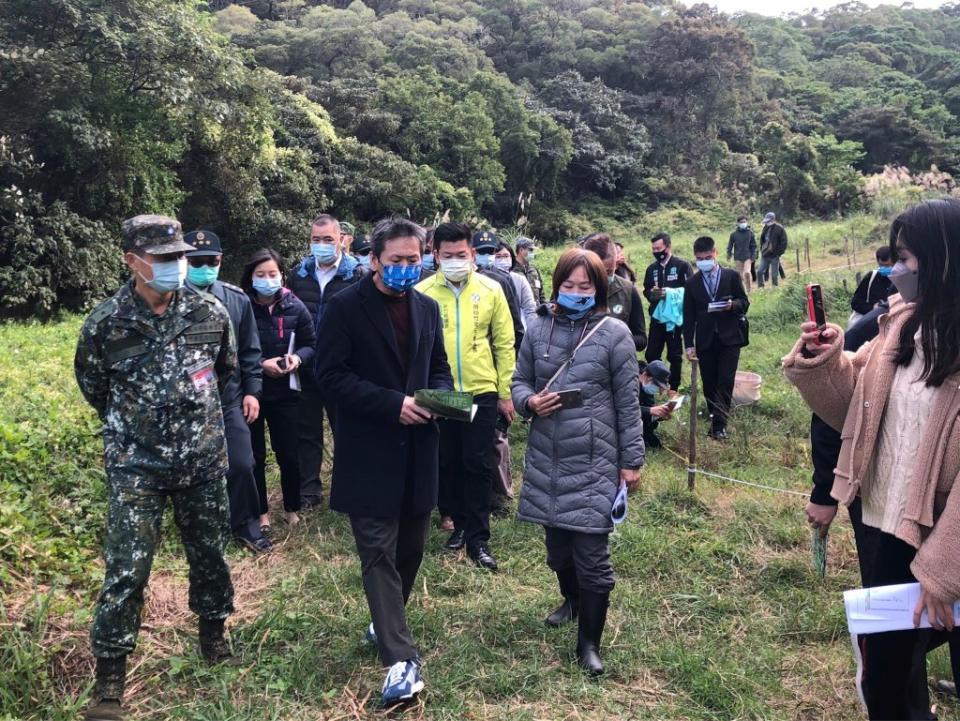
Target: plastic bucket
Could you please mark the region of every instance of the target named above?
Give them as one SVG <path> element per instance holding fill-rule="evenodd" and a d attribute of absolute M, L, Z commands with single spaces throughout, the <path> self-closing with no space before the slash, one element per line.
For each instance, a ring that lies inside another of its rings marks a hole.
<path fill-rule="evenodd" d="M 754 404 L 760 400 L 760 391 L 762 383 L 762 378 L 759 374 L 747 371 L 737 371 L 735 378 L 732 400 L 733 406 L 741 406 Z"/>

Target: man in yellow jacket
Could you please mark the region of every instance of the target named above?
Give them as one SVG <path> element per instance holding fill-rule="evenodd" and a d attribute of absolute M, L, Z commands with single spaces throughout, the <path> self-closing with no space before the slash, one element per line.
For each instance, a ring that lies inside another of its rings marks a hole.
<path fill-rule="evenodd" d="M 515 414 L 511 399 L 510 386 L 515 364 L 513 323 L 504 293 L 497 283 L 475 272 L 475 252 L 471 246 L 471 230 L 463 223 L 442 223 L 433 233 L 433 252 L 438 264 L 438 273 L 415 286 L 417 290 L 434 299 L 440 307 L 445 347 L 456 390 L 472 393 L 478 409 L 472 422 L 440 421 L 440 511 L 453 517 L 454 529 L 445 547 L 454 551 L 466 547 L 468 555 L 478 566 L 493 571 L 498 566 L 490 550 L 489 497 L 492 456 L 498 412 L 511 423 Z"/>

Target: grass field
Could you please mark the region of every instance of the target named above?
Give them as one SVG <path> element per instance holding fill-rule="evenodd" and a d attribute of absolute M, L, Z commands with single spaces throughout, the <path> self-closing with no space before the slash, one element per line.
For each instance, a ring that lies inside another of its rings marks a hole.
<path fill-rule="evenodd" d="M 541 621 L 559 597 L 544 558 L 541 529 L 509 519 L 494 520 L 492 546 L 502 566 L 498 575 L 482 574 L 461 557 L 442 552 L 443 533 L 434 531 L 408 612 L 424 656 L 427 687 L 419 705 L 401 714 L 410 719 L 832 719 L 863 719 L 854 693 L 852 656 L 842 611 L 841 591 L 858 584 L 850 525 L 842 517 L 831 532 L 828 577 L 822 582 L 811 569 L 809 532 L 803 520 L 803 498 L 698 478 L 695 493 L 687 493 L 684 461 L 664 451 L 649 456 L 640 493 L 631 498 L 629 516 L 611 540 L 618 579 L 603 644 L 608 673 L 599 681 L 588 680 L 572 662 L 575 628 L 548 629 Z M 0 594 L 0 719 L 74 720 L 86 701 L 92 666 L 86 636 L 102 570 L 98 558 L 104 495 L 96 421 L 77 391 L 70 364 L 80 319 L 70 317 L 52 325 L 0 325 Z M 327 510 L 315 513 L 294 530 L 275 522 L 281 541 L 276 552 L 258 560 L 231 548 L 238 611 L 229 623 L 232 640 L 244 663 L 240 668 L 207 668 L 197 656 L 194 621 L 186 607 L 186 567 L 170 520 L 154 568 L 141 642 L 133 657 L 128 703 L 133 718 L 234 721 L 374 719 L 382 674 L 374 650 L 362 641 L 368 617 L 349 528 L 343 518 Z M 699 466 L 732 477 L 805 493 L 809 485 L 808 413 L 779 371 L 779 359 L 791 346 L 802 311 L 802 291 L 792 271 L 789 286 L 752 295 L 752 342 L 740 365 L 763 375 L 762 401 L 734 412 L 729 443 L 720 446 L 700 433 Z M 836 266 L 844 225 L 809 225 L 814 269 Z M 832 318 L 845 318 L 843 272 L 814 273 L 826 285 Z M 683 456 L 688 426 L 685 417 L 660 426 L 668 446 Z M 520 482 L 524 430 L 513 429 L 515 479 Z M 939 697 L 940 719 L 960 719 L 955 702 Z M 650 248 L 638 240 L 628 245 L 639 266 Z M 946 657 L 935 655 L 930 676 L 947 674 Z M 863 218 L 847 222 L 847 233 L 877 223 Z M 549 248 L 537 262 L 547 269 L 558 251 Z M 640 228 L 622 227 L 623 236 L 645 237 Z M 689 256 L 689 238 L 678 236 L 677 248 Z"/>

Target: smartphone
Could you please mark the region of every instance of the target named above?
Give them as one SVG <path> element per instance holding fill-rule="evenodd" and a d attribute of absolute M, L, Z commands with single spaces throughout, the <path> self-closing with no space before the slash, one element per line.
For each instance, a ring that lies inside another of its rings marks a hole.
<path fill-rule="evenodd" d="M 577 408 L 581 407 L 583 402 L 581 389 L 567 389 L 569 390 L 557 391 L 562 409 L 573 408 Z"/>
<path fill-rule="evenodd" d="M 282 370 L 286 370 L 287 368 L 287 361 L 286 357 L 282 357 L 277 361 L 278 367 Z"/>
<path fill-rule="evenodd" d="M 808 312 L 808 319 L 816 324 L 818 329 L 822 331 L 826 326 L 826 319 L 823 300 L 822 285 L 815 283 L 806 285 Z"/>

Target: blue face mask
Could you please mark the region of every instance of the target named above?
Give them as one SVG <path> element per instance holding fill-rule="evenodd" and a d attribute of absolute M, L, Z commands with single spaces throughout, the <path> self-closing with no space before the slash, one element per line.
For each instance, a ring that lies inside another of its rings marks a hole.
<path fill-rule="evenodd" d="M 584 317 L 595 305 L 595 294 L 584 295 L 578 294 L 558 292 L 557 302 L 565 311 L 565 315 L 573 320 L 578 320 Z"/>
<path fill-rule="evenodd" d="M 494 262 L 494 254 L 483 254 L 477 253 L 476 258 L 476 264 L 478 268 L 488 268 L 493 266 Z"/>
<path fill-rule="evenodd" d="M 370 260 L 370 254 L 361 255 L 357 258 L 360 265 L 366 268 L 370 268 L 371 261 Z"/>
<path fill-rule="evenodd" d="M 337 255 L 337 248 L 335 244 L 329 243 L 311 243 L 311 252 L 319 265 L 331 265 L 336 261 Z"/>
<path fill-rule="evenodd" d="M 890 276 L 893 269 L 893 266 L 881 266 L 877 268 L 877 273 L 882 276 L 886 277 Z"/>
<path fill-rule="evenodd" d="M 714 268 L 716 264 L 715 260 L 711 258 L 703 260 L 697 259 L 696 264 L 699 270 L 704 273 L 710 273 Z"/>
<path fill-rule="evenodd" d="M 187 274 L 187 262 L 185 257 L 176 260 L 161 262 L 154 262 L 151 266 L 153 279 L 148 281 L 140 275 L 150 288 L 159 293 L 167 293 L 176 291 L 182 288 Z"/>
<path fill-rule="evenodd" d="M 253 289 L 259 294 L 264 297 L 269 297 L 274 295 L 280 290 L 281 284 L 281 280 L 278 278 L 255 278 L 252 282 Z"/>
<path fill-rule="evenodd" d="M 423 270 L 431 271 L 435 270 L 435 262 L 434 257 L 432 253 L 427 253 L 422 258 L 422 266 Z"/>
<path fill-rule="evenodd" d="M 204 265 L 200 267 L 189 266 L 187 270 L 187 280 L 193 285 L 200 288 L 204 288 L 210 286 L 217 280 L 220 267 L 214 266 Z"/>
<path fill-rule="evenodd" d="M 644 392 L 652 396 L 656 396 L 660 390 L 659 386 L 654 383 L 648 383 L 643 385 Z"/>
<path fill-rule="evenodd" d="M 381 275 L 382 280 L 385 286 L 397 292 L 404 292 L 410 289 L 419 281 L 421 274 L 421 265 L 386 265 L 382 266 Z"/>

